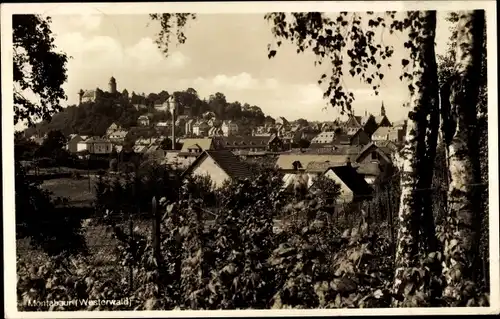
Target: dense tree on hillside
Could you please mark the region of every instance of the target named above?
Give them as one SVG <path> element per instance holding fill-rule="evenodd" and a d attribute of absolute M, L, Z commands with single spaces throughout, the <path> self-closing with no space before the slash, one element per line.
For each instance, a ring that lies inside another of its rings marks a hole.
<path fill-rule="evenodd" d="M 210 95 L 208 102 L 210 110 L 214 112 L 218 118 L 224 118 L 227 105 L 226 97 L 223 93 L 217 92 L 217 93 Z"/>
<path fill-rule="evenodd" d="M 299 119 L 295 121 L 297 125 L 301 126 L 302 127 L 307 127 L 309 124 L 307 120 L 302 118 Z"/>
<path fill-rule="evenodd" d="M 50 131 L 47 135 L 46 139 L 42 142 L 41 148 L 45 150 L 47 154 L 51 154 L 55 151 L 62 149 L 65 146 L 66 142 L 66 138 L 62 132 L 58 130 L 54 130 L 56 131 Z"/>

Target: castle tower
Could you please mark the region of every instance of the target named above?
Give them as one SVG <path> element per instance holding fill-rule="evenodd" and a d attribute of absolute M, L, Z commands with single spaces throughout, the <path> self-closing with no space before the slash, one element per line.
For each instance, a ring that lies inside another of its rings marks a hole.
<path fill-rule="evenodd" d="M 84 92 L 81 88 L 79 92 L 78 91 L 79 99 L 79 105 L 83 104 L 82 103 L 83 96 L 84 94 Z"/>
<path fill-rule="evenodd" d="M 109 83 L 109 91 L 110 93 L 115 94 L 117 91 L 116 79 L 113 77 L 111 77 Z"/>
<path fill-rule="evenodd" d="M 386 116 L 386 112 L 385 107 L 383 101 L 382 102 L 382 103 L 380 115 L 382 116 Z"/>

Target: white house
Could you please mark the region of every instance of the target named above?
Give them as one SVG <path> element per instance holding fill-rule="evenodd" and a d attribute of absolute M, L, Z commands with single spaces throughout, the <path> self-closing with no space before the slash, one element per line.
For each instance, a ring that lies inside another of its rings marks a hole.
<path fill-rule="evenodd" d="M 185 126 L 185 134 L 193 134 L 193 127 L 195 123 L 195 121 L 194 119 L 190 119 L 186 121 Z"/>
<path fill-rule="evenodd" d="M 206 150 L 199 156 L 196 159 L 183 174 L 183 178 L 188 175 L 201 176 L 209 176 L 213 184 L 214 188 L 221 188 L 227 180 L 251 178 L 251 172 L 247 164 L 241 160 L 229 150 Z"/>
<path fill-rule="evenodd" d="M 150 122 L 150 118 L 146 115 L 142 115 L 138 117 L 138 125 L 143 126 L 149 126 Z"/>
<path fill-rule="evenodd" d="M 127 131 L 123 130 L 120 129 L 109 134 L 108 137 L 111 142 L 120 144 L 124 142 L 126 137 L 128 133 Z"/>
<path fill-rule="evenodd" d="M 222 124 L 221 128 L 224 136 L 229 136 L 236 135 L 238 132 L 238 126 L 235 122 L 231 121 L 224 121 Z"/>
<path fill-rule="evenodd" d="M 206 136 L 208 132 L 209 128 L 209 127 L 206 121 L 200 121 L 193 125 L 193 134 L 197 136 Z"/>

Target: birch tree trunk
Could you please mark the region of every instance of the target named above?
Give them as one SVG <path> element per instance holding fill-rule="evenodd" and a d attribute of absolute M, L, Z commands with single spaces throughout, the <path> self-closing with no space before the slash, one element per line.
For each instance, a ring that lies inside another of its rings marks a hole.
<path fill-rule="evenodd" d="M 457 73 L 450 88 L 450 111 L 449 116 L 446 120 L 447 133 L 446 140 L 450 182 L 448 193 L 448 200 L 449 216 L 447 220 L 447 235 L 444 241 L 445 268 L 443 270 L 447 285 L 443 295 L 450 298 L 453 306 L 465 305 L 472 296 L 475 287 L 473 274 L 477 265 L 477 257 L 479 252 L 480 200 L 480 179 L 479 138 L 477 132 L 477 106 L 479 99 L 481 64 L 485 23 L 483 10 L 458 12 L 459 17 L 457 29 L 456 62 Z"/>
<path fill-rule="evenodd" d="M 412 82 L 409 89 L 412 91 L 405 145 L 400 154 L 402 158 L 401 181 L 401 199 L 398 216 L 398 229 L 395 264 L 394 294 L 400 298 L 401 304 L 395 299 L 394 306 L 404 305 L 421 306 L 425 304 L 425 300 L 415 301 L 417 299 L 407 300 L 410 295 L 414 294 L 420 284 L 411 279 L 410 273 L 417 265 L 417 259 L 419 244 L 419 236 L 424 209 L 422 204 L 429 205 L 429 201 L 424 201 L 425 193 L 421 191 L 431 188 L 432 176 L 432 168 L 429 172 L 428 156 L 433 158 L 437 141 L 437 128 L 439 122 L 435 117 L 438 109 L 437 68 L 434 47 L 436 20 L 436 11 L 431 11 L 409 13 L 409 19 L 413 20 L 410 30 L 410 39 L 413 44 L 411 57 L 413 62 Z M 430 153 L 427 146 L 429 143 L 434 146 Z M 432 141 L 434 137 L 436 141 Z"/>

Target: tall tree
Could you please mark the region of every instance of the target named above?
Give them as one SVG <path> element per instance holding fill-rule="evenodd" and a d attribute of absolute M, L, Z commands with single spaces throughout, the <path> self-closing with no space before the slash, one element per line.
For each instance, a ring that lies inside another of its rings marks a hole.
<path fill-rule="evenodd" d="M 449 89 L 449 104 L 444 104 L 444 138 L 446 145 L 450 180 L 448 194 L 449 221 L 447 235 L 444 242 L 444 253 L 446 266 L 444 270 L 447 286 L 444 292 L 445 296 L 452 298 L 455 305 L 461 305 L 464 299 L 460 297 L 463 290 L 474 286 L 474 274 L 477 270 L 477 263 L 479 252 L 479 230 L 481 218 L 478 214 L 481 203 L 479 187 L 481 183 L 481 168 L 479 154 L 479 137 L 477 128 L 478 120 L 478 105 L 480 101 L 481 79 L 483 64 L 483 59 L 485 23 L 484 10 L 458 12 L 455 52 L 455 74 L 450 78 Z"/>
<path fill-rule="evenodd" d="M 49 120 L 53 114 L 61 110 L 60 100 L 67 98 L 62 87 L 67 78 L 66 65 L 68 58 L 66 54 L 57 52 L 50 27 L 51 17 L 44 18 L 39 15 L 13 15 L 12 19 L 13 27 L 13 51 L 14 111 L 14 125 L 25 121 L 30 127 L 39 119 Z M 35 99 L 28 97 L 34 95 Z"/>
<path fill-rule="evenodd" d="M 211 110 L 212 111 L 216 114 L 218 118 L 225 119 L 226 117 L 225 111 L 226 111 L 228 103 L 227 103 L 225 95 L 223 93 L 217 92 L 216 94 L 210 95 L 208 103 Z"/>
<path fill-rule="evenodd" d="M 406 143 L 401 153 L 402 158 L 401 179 L 401 194 L 398 218 L 399 220 L 396 253 L 396 269 L 394 285 L 396 294 L 403 296 L 406 288 L 414 284 L 410 278 L 408 271 L 417 266 L 417 258 L 419 250 L 419 237 L 421 224 L 425 226 L 423 234 L 427 234 L 426 239 L 435 243 L 431 203 L 427 199 L 428 191 L 431 187 L 432 177 L 432 168 L 436 149 L 439 113 L 437 82 L 437 67 L 434 46 L 436 22 L 436 11 L 427 11 L 423 12 L 409 12 L 407 18 L 402 22 L 404 27 L 409 29 L 409 41 L 404 45 L 411 50 L 411 57 L 413 70 L 408 76 L 411 80 L 409 87 L 411 93 L 410 108 L 407 130 Z M 404 67 L 409 64 L 409 60 L 403 60 Z"/>

